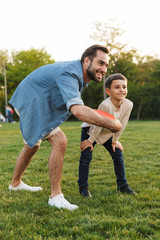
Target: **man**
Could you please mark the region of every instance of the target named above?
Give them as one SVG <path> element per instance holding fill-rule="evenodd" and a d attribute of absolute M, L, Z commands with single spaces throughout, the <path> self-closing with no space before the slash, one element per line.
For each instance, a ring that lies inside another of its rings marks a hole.
<path fill-rule="evenodd" d="M 22 176 L 32 158 L 39 148 L 42 140 L 46 140 L 51 144 L 52 148 L 49 158 L 49 171 L 51 190 L 51 194 L 49 198 L 49 205 L 59 208 L 63 208 L 71 210 L 77 209 L 78 206 L 69 203 L 64 197 L 62 193 L 60 184 L 63 165 L 63 161 L 67 143 L 66 137 L 59 127 L 59 125 L 66 121 L 72 113 L 77 119 L 109 129 L 114 132 L 115 132 L 121 129 L 121 123 L 117 120 L 109 120 L 104 117 L 100 116 L 90 108 L 84 105 L 81 97 L 81 93 L 86 84 L 92 80 L 99 82 L 102 80 L 103 75 L 107 72 L 108 62 L 108 49 L 99 45 L 93 45 L 84 52 L 80 60 L 65 62 L 59 62 L 41 67 L 30 74 L 20 83 L 12 97 L 10 103 L 18 113 L 20 117 L 20 126 L 25 145 L 17 159 L 11 185 L 9 187 L 10 190 L 23 190 L 36 191 L 43 190 L 39 187 L 32 187 L 25 184 L 21 181 Z"/>

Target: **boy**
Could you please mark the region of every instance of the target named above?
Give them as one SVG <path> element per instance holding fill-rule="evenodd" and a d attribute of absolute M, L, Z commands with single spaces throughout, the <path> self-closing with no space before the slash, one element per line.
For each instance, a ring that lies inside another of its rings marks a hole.
<path fill-rule="evenodd" d="M 133 108 L 133 104 L 130 100 L 126 99 L 127 93 L 127 79 L 120 73 L 110 75 L 106 80 L 105 83 L 106 92 L 109 97 L 100 104 L 98 109 L 106 112 L 113 115 L 117 119 L 121 122 L 122 126 L 121 130 L 115 133 L 111 132 L 110 130 L 95 126 L 84 123 L 82 124 L 81 141 L 81 154 L 79 166 L 79 177 L 78 181 L 80 194 L 86 197 L 92 197 L 88 189 L 89 165 L 92 159 L 92 151 L 96 143 L 103 145 L 110 154 L 113 160 L 115 173 L 117 180 L 117 190 L 124 193 L 131 194 L 135 195 L 136 194 L 129 186 L 126 179 L 125 174 L 125 170 L 123 156 L 122 151 L 123 153 L 123 147 L 118 140 L 122 132 L 126 126 L 128 122 L 132 108 Z"/>

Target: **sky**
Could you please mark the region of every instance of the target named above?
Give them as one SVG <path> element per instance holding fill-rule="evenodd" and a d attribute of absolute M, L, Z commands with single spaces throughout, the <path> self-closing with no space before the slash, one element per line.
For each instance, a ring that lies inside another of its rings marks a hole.
<path fill-rule="evenodd" d="M 24 50 L 28 50 L 31 48 L 39 49 L 44 48 L 52 57 L 56 61 L 63 61 L 79 59 L 86 48 L 93 44 L 99 43 L 90 38 L 90 36 L 95 30 L 95 22 L 107 23 L 108 20 L 116 18 L 119 23 L 121 23 L 120 28 L 126 30 L 123 36 L 124 42 L 128 44 L 129 49 L 133 48 L 137 49 L 139 54 L 144 55 L 156 55 L 160 56 L 160 35 L 159 31 L 160 27 L 159 0 L 76 0 L 0 0 L 0 50 L 8 50 L 10 53 L 13 49 L 17 51 Z"/>

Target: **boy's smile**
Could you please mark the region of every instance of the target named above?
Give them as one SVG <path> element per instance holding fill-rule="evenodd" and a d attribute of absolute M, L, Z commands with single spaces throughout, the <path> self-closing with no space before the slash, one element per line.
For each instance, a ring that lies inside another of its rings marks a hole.
<path fill-rule="evenodd" d="M 109 89 L 108 87 L 106 90 L 106 92 L 111 98 L 112 101 L 116 106 L 118 102 L 121 104 L 126 96 L 127 96 L 127 82 L 123 80 L 119 79 L 117 80 L 113 80 L 111 85 Z"/>

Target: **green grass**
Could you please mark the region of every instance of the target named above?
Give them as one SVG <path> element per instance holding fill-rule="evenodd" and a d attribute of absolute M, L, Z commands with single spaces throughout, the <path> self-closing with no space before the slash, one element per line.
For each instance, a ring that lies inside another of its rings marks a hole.
<path fill-rule="evenodd" d="M 48 205 L 48 198 L 50 194 L 50 187 L 48 173 L 48 158 L 50 147 L 48 142 L 43 142 L 40 149 L 28 167 L 23 177 L 24 182 L 33 185 L 41 186 L 44 190 L 36 193 L 26 192 L 10 192 L 8 189 L 13 173 L 16 159 L 23 145 L 22 137 L 20 132 L 18 123 L 14 124 L 4 123 L 0 129 L 0 239 L 5 240 L 43 240 L 59 239 L 68 240 L 74 239 L 81 240 L 101 240 L 105 239 L 120 240 L 147 239 L 160 240 L 160 121 L 130 121 L 120 140 L 124 148 L 124 154 L 127 180 L 130 185 L 138 194 L 137 196 L 130 196 L 116 192 L 116 181 L 112 161 L 109 155 L 102 146 L 96 146 L 93 155 L 93 160 L 90 167 L 90 175 L 89 182 L 93 199 L 85 199 L 79 195 L 77 182 L 78 174 L 78 163 L 80 152 L 79 144 L 80 142 L 80 122 L 73 122 L 69 121 L 62 125 L 62 129 L 65 133 L 68 139 L 68 147 L 65 157 L 62 178 L 62 190 L 67 200 L 79 206 L 78 210 L 72 212 L 65 210 L 59 210 Z"/>

